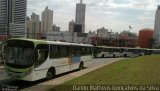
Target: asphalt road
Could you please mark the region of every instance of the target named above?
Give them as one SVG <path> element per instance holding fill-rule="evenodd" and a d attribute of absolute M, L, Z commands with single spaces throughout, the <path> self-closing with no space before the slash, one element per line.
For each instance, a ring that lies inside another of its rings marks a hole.
<path fill-rule="evenodd" d="M 49 80 L 44 79 L 33 82 L 21 81 L 13 80 L 6 78 L 6 75 L 3 69 L 0 69 L 0 91 L 4 89 L 2 88 L 11 88 L 20 90 L 25 91 L 43 91 L 47 90 L 47 89 L 52 87 L 63 83 L 72 79 L 80 76 L 97 69 L 101 67 L 122 59 L 125 59 L 123 58 L 97 58 L 93 60 L 93 62 L 84 69 L 80 71 L 75 70 L 75 71 L 68 72 L 57 76 L 53 79 L 48 81 Z"/>

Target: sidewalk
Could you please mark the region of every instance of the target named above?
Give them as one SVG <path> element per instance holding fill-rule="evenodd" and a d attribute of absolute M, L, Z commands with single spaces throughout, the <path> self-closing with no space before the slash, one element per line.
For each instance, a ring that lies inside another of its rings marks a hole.
<path fill-rule="evenodd" d="M 69 75 L 65 75 L 61 77 L 59 77 L 55 79 L 45 82 L 39 84 L 35 86 L 30 87 L 25 89 L 20 90 L 23 91 L 45 91 L 54 87 L 55 86 L 62 84 L 65 82 L 81 76 L 97 69 L 110 64 L 114 62 L 121 60 L 119 59 L 115 59 L 117 60 L 113 60 L 105 64 L 102 64 L 88 68 L 83 70 L 68 74 Z"/>

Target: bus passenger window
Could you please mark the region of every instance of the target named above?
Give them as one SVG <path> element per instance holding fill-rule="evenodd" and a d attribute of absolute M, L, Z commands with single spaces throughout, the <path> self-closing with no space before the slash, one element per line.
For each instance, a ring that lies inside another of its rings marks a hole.
<path fill-rule="evenodd" d="M 44 52 L 43 52 L 40 50 L 38 50 L 38 61 L 44 60 Z"/>
<path fill-rule="evenodd" d="M 42 64 L 43 62 L 47 60 L 48 56 L 48 51 L 46 50 L 38 50 L 37 61 L 36 62 L 36 66 L 38 66 Z"/>
<path fill-rule="evenodd" d="M 59 58 L 60 58 L 60 48 L 59 47 L 55 45 L 51 45 L 50 50 L 50 54 L 49 52 L 50 59 Z"/>
<path fill-rule="evenodd" d="M 48 46 L 49 45 L 38 45 L 37 48 L 37 52 L 36 63 L 36 67 L 40 66 L 40 65 L 46 61 L 48 57 L 48 51 L 49 53 Z"/>

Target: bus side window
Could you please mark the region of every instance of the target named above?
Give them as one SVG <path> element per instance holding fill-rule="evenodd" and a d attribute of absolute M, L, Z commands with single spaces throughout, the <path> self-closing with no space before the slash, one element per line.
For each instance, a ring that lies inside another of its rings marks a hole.
<path fill-rule="evenodd" d="M 82 56 L 86 55 L 86 51 L 85 47 L 81 47 L 81 55 L 84 55 Z"/>
<path fill-rule="evenodd" d="M 80 50 L 78 49 L 78 51 L 76 52 L 77 56 L 81 56 L 81 54 L 80 54 Z M 79 47 L 80 48 L 80 47 Z"/>
<path fill-rule="evenodd" d="M 86 55 L 90 55 L 92 51 L 90 47 L 86 47 Z"/>
<path fill-rule="evenodd" d="M 49 47 L 48 45 L 41 44 L 43 45 L 39 44 L 41 45 L 37 45 L 37 54 L 36 63 L 36 67 L 37 67 L 47 60 L 48 57 Z"/>
<path fill-rule="evenodd" d="M 60 48 L 59 47 L 55 45 L 51 45 L 50 48 L 50 59 L 59 58 L 60 58 Z"/>
<path fill-rule="evenodd" d="M 38 61 L 42 61 L 45 60 L 45 52 L 44 54 L 43 50 L 38 50 Z"/>
<path fill-rule="evenodd" d="M 68 47 L 64 46 L 60 46 L 60 57 L 63 58 L 68 56 Z"/>
<path fill-rule="evenodd" d="M 80 56 L 80 47 L 74 46 L 73 48 L 74 56 Z"/>

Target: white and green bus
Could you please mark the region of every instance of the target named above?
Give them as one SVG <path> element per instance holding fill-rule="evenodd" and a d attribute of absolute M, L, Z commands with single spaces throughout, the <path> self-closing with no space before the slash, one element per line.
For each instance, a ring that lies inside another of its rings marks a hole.
<path fill-rule="evenodd" d="M 84 44 L 69 43 L 61 42 L 39 40 L 27 39 L 9 39 L 7 42 L 7 53 L 5 61 L 5 70 L 9 78 L 28 81 L 34 81 L 45 78 L 52 79 L 55 75 L 60 74 L 73 70 L 77 69 L 81 69 L 92 62 L 93 54 L 93 47 L 92 45 Z"/>

